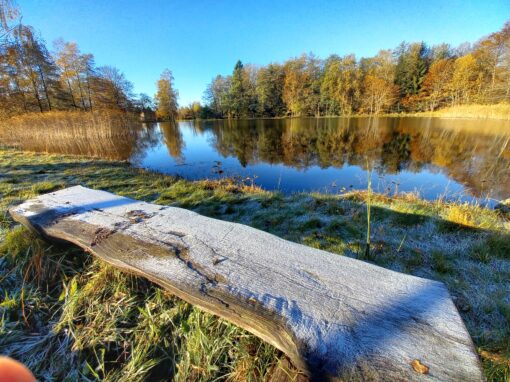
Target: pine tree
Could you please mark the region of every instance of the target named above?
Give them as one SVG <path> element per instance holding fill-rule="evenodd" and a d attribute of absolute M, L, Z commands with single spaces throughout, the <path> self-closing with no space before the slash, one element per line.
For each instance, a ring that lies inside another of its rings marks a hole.
<path fill-rule="evenodd" d="M 427 71 L 426 47 L 424 43 L 414 43 L 410 45 L 402 43 L 397 50 L 398 61 L 395 71 L 395 84 L 399 86 L 401 94 L 404 97 L 418 94 L 422 84 L 425 75 Z"/>
<path fill-rule="evenodd" d="M 229 95 L 229 109 L 231 117 L 238 118 L 246 116 L 247 112 L 247 104 L 246 89 L 244 77 L 244 67 L 241 61 L 238 60 L 234 68 L 231 80 Z"/>

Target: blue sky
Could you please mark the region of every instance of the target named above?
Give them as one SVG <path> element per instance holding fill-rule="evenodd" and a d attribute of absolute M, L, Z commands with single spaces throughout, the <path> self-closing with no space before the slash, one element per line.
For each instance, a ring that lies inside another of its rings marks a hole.
<path fill-rule="evenodd" d="M 118 67 L 135 86 L 135 92 L 144 92 L 152 96 L 155 91 L 155 83 L 164 68 L 170 68 L 174 74 L 176 87 L 179 91 L 181 105 L 201 98 L 206 86 L 216 74 L 229 74 L 237 59 L 258 65 L 277 62 L 311 51 L 323 58 L 333 53 L 341 55 L 355 53 L 358 57 L 375 55 L 379 49 L 393 48 L 403 41 L 424 41 L 430 44 L 447 42 L 455 46 L 465 41 L 474 42 L 479 38 L 499 29 L 510 17 L 510 0 L 437 0 L 409 1 L 391 0 L 369 1 L 353 0 L 349 1 L 225 0 L 200 1 L 122 0 L 17 0 L 23 15 L 23 22 L 34 26 L 51 47 L 54 40 L 60 37 L 67 41 L 76 41 L 83 52 L 94 54 L 97 65 L 112 65 Z"/>

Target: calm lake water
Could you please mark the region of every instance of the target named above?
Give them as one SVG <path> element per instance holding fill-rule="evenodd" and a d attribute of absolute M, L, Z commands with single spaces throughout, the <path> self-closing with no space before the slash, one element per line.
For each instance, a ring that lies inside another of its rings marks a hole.
<path fill-rule="evenodd" d="M 98 124 L 93 128 L 74 124 L 34 126 L 33 131 L 2 136 L 2 143 L 27 150 L 82 155 L 129 161 L 135 166 L 190 179 L 237 177 L 248 184 L 254 184 L 266 189 L 289 193 L 303 191 L 338 193 L 367 187 L 368 168 L 372 169 L 372 184 L 375 191 L 393 194 L 397 192 L 418 192 L 423 198 L 432 199 L 444 197 L 470 201 L 475 200 L 494 205 L 496 200 L 510 198 L 510 121 L 449 119 L 405 117 L 401 118 L 315 118 L 189 121 L 146 125 L 129 118 Z"/>
<path fill-rule="evenodd" d="M 418 191 L 423 198 L 434 199 L 443 196 L 468 200 L 504 199 L 510 197 L 510 122 L 406 117 L 402 118 L 323 118 L 192 121 L 180 122 L 176 124 L 166 123 L 145 127 L 137 142 L 138 148 L 131 152 L 130 162 L 137 166 L 169 174 L 177 174 L 189 179 L 213 178 L 239 176 L 249 184 L 253 182 L 265 189 L 285 192 L 314 191 L 334 193 L 367 188 L 367 168 L 372 168 L 372 183 L 375 190 L 388 193 Z"/>

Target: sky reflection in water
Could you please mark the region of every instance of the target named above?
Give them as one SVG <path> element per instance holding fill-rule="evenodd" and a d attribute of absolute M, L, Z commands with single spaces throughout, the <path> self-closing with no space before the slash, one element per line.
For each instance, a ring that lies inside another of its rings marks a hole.
<path fill-rule="evenodd" d="M 408 117 L 404 118 L 335 118 L 261 119 L 234 121 L 225 120 L 166 123 L 147 127 L 147 132 L 140 137 L 150 142 L 138 143 L 140 150 L 136 150 L 130 159 L 134 165 L 169 174 L 177 174 L 189 179 L 214 178 L 232 176 L 255 178 L 255 184 L 267 189 L 285 192 L 312 191 L 336 193 L 351 189 L 365 189 L 367 185 L 367 165 L 373 168 L 373 188 L 380 192 L 403 192 L 418 191 L 423 198 L 432 199 L 445 195 L 451 198 L 461 198 L 466 200 L 490 198 L 501 199 L 510 197 L 510 122 L 482 121 Z"/>

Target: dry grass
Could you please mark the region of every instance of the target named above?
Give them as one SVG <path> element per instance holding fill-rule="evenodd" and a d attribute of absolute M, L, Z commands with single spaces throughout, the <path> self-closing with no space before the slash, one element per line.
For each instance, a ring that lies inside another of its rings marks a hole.
<path fill-rule="evenodd" d="M 443 213 L 440 214 L 444 220 L 464 227 L 487 229 L 493 229 L 497 227 L 499 223 L 497 216 L 491 211 L 476 204 L 471 204 L 467 203 L 461 204 L 452 203 L 450 204 L 445 204 L 443 208 Z"/>
<path fill-rule="evenodd" d="M 510 120 L 510 102 L 503 102 L 503 103 L 487 105 L 477 104 L 461 105 L 448 107 L 431 113 L 421 113 L 423 114 L 448 118 L 458 118 L 481 119 L 491 119 Z"/>
<path fill-rule="evenodd" d="M 126 160 L 133 154 L 138 139 L 142 131 L 142 125 L 136 116 L 132 114 L 112 110 L 108 111 L 82 112 L 58 111 L 42 113 L 32 113 L 10 118 L 0 123 L 0 144 L 10 146 L 24 150 L 51 153 L 60 153 L 82 155 L 119 160 Z"/>

